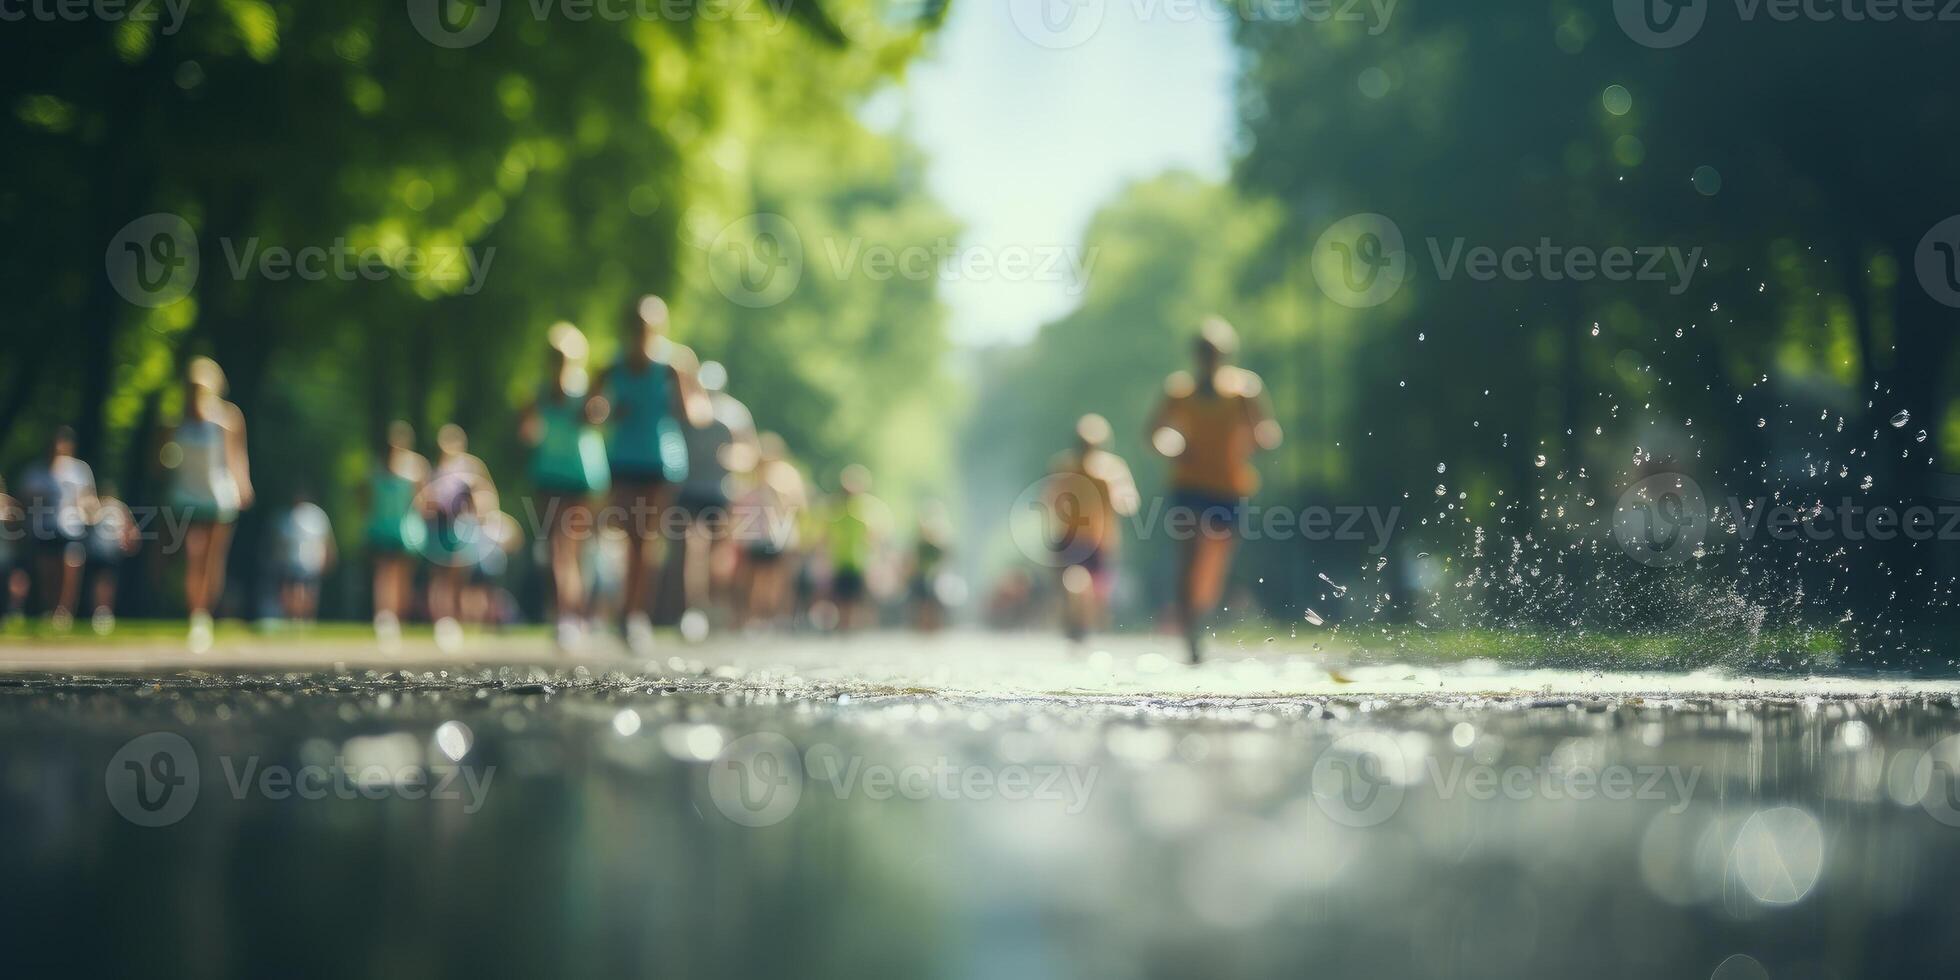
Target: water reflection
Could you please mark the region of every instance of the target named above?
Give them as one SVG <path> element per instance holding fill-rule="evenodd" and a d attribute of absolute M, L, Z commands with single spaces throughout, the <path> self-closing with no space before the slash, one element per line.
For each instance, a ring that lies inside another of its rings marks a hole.
<path fill-rule="evenodd" d="M 860 695 L 842 699 L 509 674 L 499 677 L 336 678 L 292 675 L 151 685 L 87 682 L 0 687 L 0 919 L 26 940 L 22 974 L 468 973 L 862 976 L 1518 975 L 1829 976 L 1943 974 L 1960 947 L 1950 926 L 1960 807 L 1960 723 L 1946 699 L 1693 700 L 1328 697 L 1207 705 Z M 194 764 L 194 803 L 163 826 L 141 827 L 120 811 L 154 802 Z M 135 736 L 180 733 L 195 758 L 171 763 L 149 744 L 118 757 Z"/>

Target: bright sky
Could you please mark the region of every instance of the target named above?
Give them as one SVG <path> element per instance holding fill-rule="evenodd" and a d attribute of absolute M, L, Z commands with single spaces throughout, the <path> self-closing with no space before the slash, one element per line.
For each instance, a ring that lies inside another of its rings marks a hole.
<path fill-rule="evenodd" d="M 1082 264 L 1081 237 L 1089 218 L 1127 183 L 1179 167 L 1222 180 L 1234 134 L 1233 89 L 1236 61 L 1226 25 L 1214 16 L 1188 16 L 1194 5 L 1148 0 L 984 0 L 955 4 L 930 56 L 913 68 L 900 98 L 905 130 L 930 156 L 929 188 L 964 224 L 962 265 L 979 273 L 942 282 L 942 293 L 952 310 L 952 338 L 966 347 L 1021 339 L 1076 306 L 1078 287 L 1066 276 L 1040 274 L 1052 256 L 1057 271 Z M 1013 247 L 1029 250 L 1031 262 L 1022 273 L 988 272 L 980 265 L 1014 259 Z"/>

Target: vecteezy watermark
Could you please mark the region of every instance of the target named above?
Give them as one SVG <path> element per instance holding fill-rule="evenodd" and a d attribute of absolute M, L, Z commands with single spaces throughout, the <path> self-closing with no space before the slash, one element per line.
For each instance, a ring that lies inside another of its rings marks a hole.
<path fill-rule="evenodd" d="M 1709 518 L 1707 502 L 1698 483 L 1684 474 L 1663 473 L 1644 478 L 1627 489 L 1620 497 L 1614 514 L 1613 535 L 1627 555 L 1641 564 L 1653 567 L 1672 567 L 1686 562 L 1703 547 Z"/>
<path fill-rule="evenodd" d="M 775 34 L 784 28 L 788 6 L 796 0 L 597 0 L 523 0 L 532 18 L 540 23 L 554 18 L 576 23 L 596 21 L 615 23 L 634 21 L 677 23 L 687 21 L 703 23 L 736 22 L 753 25 L 764 34 Z M 410 22 L 427 41 L 445 48 L 468 48 L 489 38 L 501 18 L 503 0 L 406 0 Z"/>
<path fill-rule="evenodd" d="M 198 240 L 194 229 L 181 216 L 165 212 L 158 212 L 140 217 L 123 226 L 112 238 L 105 251 L 105 265 L 112 288 L 127 301 L 135 305 L 153 308 L 170 305 L 187 296 L 196 283 L 200 269 Z"/>
<path fill-rule="evenodd" d="M 0 542 L 12 543 L 34 541 L 53 547 L 68 545 L 78 562 L 90 546 L 99 546 L 109 532 L 119 535 L 123 529 L 115 524 L 103 529 L 90 523 L 89 517 L 78 504 L 53 504 L 35 500 L 0 511 Z M 175 554 L 182 548 L 191 525 L 200 518 L 199 511 L 189 507 L 142 505 L 127 505 L 129 539 L 137 551 L 160 544 L 162 554 Z"/>
<path fill-rule="evenodd" d="M 1009 510 L 1009 530 L 1018 550 L 1029 560 L 1048 567 L 1062 568 L 1088 561 L 1109 537 L 1139 540 L 1164 539 L 1177 542 L 1227 535 L 1243 541 L 1290 541 L 1359 543 L 1375 556 L 1386 550 L 1399 523 L 1400 506 L 1312 505 L 1297 507 L 1216 501 L 1201 502 L 1157 496 L 1144 498 L 1134 514 L 1120 516 L 1107 511 L 1099 490 L 1088 478 L 1060 473 L 1032 483 L 1018 495 Z"/>
<path fill-rule="evenodd" d="M 1705 20 L 1710 0 L 1614 0 L 1615 17 L 1623 32 L 1636 42 L 1657 49 L 1671 48 L 1687 42 L 1699 32 Z"/>
<path fill-rule="evenodd" d="M 1946 306 L 1960 308 L 1960 215 L 1953 215 L 1935 224 L 1920 241 L 1915 251 L 1914 268 L 1921 285 L 1932 298 Z M 1950 0 L 1957 4 L 1960 0 Z"/>
<path fill-rule="evenodd" d="M 255 795 L 266 800 L 408 800 L 461 801 L 463 813 L 474 814 L 484 806 L 497 767 L 458 764 L 471 739 L 460 722 L 447 722 L 434 737 L 444 760 L 423 764 L 418 740 L 407 733 L 351 738 L 339 753 L 295 767 L 264 762 L 258 757 L 219 756 L 224 787 L 235 802 Z M 184 819 L 197 803 L 203 788 L 201 760 L 188 740 L 175 732 L 152 732 L 132 738 L 116 752 L 104 769 L 105 791 L 113 809 L 132 823 L 145 827 L 166 827 Z"/>
<path fill-rule="evenodd" d="M 461 293 L 472 296 L 481 289 L 495 256 L 495 246 L 479 250 L 467 245 L 353 245 L 341 237 L 326 245 L 289 246 L 265 243 L 256 236 L 239 241 L 228 237 L 218 239 L 229 275 L 239 281 L 255 276 L 271 281 L 343 281 L 396 279 L 461 284 Z M 130 221 L 113 236 L 105 251 L 105 266 L 112 288 L 133 305 L 155 308 L 178 302 L 192 291 L 202 270 L 198 234 L 182 216 L 161 211 Z"/>
<path fill-rule="evenodd" d="M 1934 820 L 1951 827 L 1960 827 L 1960 734 L 1942 737 L 1918 757 L 1913 774 L 1914 790 L 1918 795 L 1918 802 Z"/>
<path fill-rule="evenodd" d="M 1164 21 L 1173 23 L 1230 22 L 1292 24 L 1351 24 L 1373 37 L 1386 30 L 1399 0 L 1127 0 L 1131 17 L 1138 22 Z M 1060 50 L 1078 47 L 1098 34 L 1113 0 L 1008 0 L 1010 20 L 1025 39 L 1045 48 Z"/>
<path fill-rule="evenodd" d="M 492 246 L 479 250 L 467 245 L 424 246 L 407 244 L 391 246 L 372 245 L 354 246 L 341 237 L 326 245 L 305 245 L 297 248 L 263 244 L 257 236 L 238 242 L 228 237 L 219 239 L 229 272 L 236 281 L 255 275 L 269 281 L 303 280 L 374 281 L 396 278 L 408 281 L 461 282 L 463 295 L 475 295 L 482 287 L 497 250 Z"/>
<path fill-rule="evenodd" d="M 17 23 L 29 20 L 44 22 L 77 22 L 95 20 L 107 22 L 160 23 L 159 33 L 167 36 L 175 34 L 181 28 L 190 0 L 0 0 L 0 22 Z"/>
<path fill-rule="evenodd" d="M 129 740 L 114 754 L 104 771 L 106 793 L 113 808 L 128 821 L 142 827 L 168 826 L 181 820 L 194 806 L 200 791 L 200 769 L 198 757 L 184 736 L 169 732 L 152 732 Z"/>
<path fill-rule="evenodd" d="M 1470 245 L 1464 237 L 1445 239 L 1433 236 L 1424 239 L 1433 275 L 1444 282 L 1461 276 L 1476 281 L 1571 281 L 1662 282 L 1673 296 L 1689 289 L 1703 249 L 1672 246 L 1613 246 L 1563 245 L 1543 236 L 1535 243 L 1502 246 Z M 1390 300 L 1414 273 L 1414 264 L 1401 229 L 1392 219 L 1377 213 L 1360 213 L 1340 219 L 1320 234 L 1310 256 L 1311 271 L 1324 294 L 1350 308 L 1370 308 Z"/>
<path fill-rule="evenodd" d="M 1786 23 L 1801 21 L 1824 23 L 1890 23 L 1899 21 L 1920 23 L 1960 21 L 1960 0 L 1732 0 L 1738 21 L 1746 24 L 1764 20 Z M 1666 49 L 1679 46 L 1693 39 L 1702 29 L 1714 0 L 1614 0 L 1615 17 L 1626 36 L 1647 48 Z"/>
<path fill-rule="evenodd" d="M 1873 505 L 1857 497 L 1787 501 L 1764 494 L 1751 497 L 1728 496 L 1717 510 L 1694 479 L 1684 474 L 1660 473 L 1642 479 L 1620 495 L 1613 517 L 1613 535 L 1627 555 L 1643 565 L 1671 567 L 1706 554 L 1705 544 L 1712 530 L 1745 543 L 1764 536 L 1773 541 L 1850 542 L 1904 540 L 1923 541 L 1960 541 L 1960 504 Z"/>
<path fill-rule="evenodd" d="M 807 791 L 832 793 L 839 800 L 856 797 L 874 801 L 1001 801 L 1015 803 L 1059 804 L 1067 815 L 1079 814 L 1087 804 L 1100 770 L 1097 766 L 1053 764 L 962 765 L 942 756 L 919 760 L 870 761 L 825 743 L 814 744 L 802 755 L 788 738 L 776 732 L 756 732 L 729 741 L 710 763 L 707 778 L 709 794 L 717 809 L 731 821 L 750 828 L 778 824 L 792 814 Z"/>
<path fill-rule="evenodd" d="M 1478 762 L 1459 753 L 1448 760 L 1423 752 L 1420 765 L 1413 763 L 1397 738 L 1381 731 L 1351 732 L 1335 740 L 1315 761 L 1310 784 L 1315 803 L 1326 817 L 1344 826 L 1360 828 L 1378 826 L 1396 815 L 1412 788 L 1427 784 L 1441 801 L 1465 798 L 1476 802 L 1541 800 L 1560 801 L 1667 802 L 1667 813 L 1678 815 L 1688 807 L 1702 771 L 1668 765 L 1597 765 L 1560 761 L 1555 754 L 1528 764 L 1497 765 Z"/>
<path fill-rule="evenodd" d="M 726 224 L 706 247 L 710 279 L 725 298 L 743 307 L 766 308 L 788 300 L 817 261 L 819 273 L 835 280 L 860 279 L 881 283 L 893 280 L 949 282 L 983 280 L 1014 282 L 1061 282 L 1073 296 L 1085 288 L 1099 250 L 1075 245 L 1011 245 L 998 248 L 962 245 L 944 237 L 925 243 L 892 244 L 867 241 L 861 237 L 823 236 L 813 253 L 792 221 L 777 213 L 755 213 Z"/>

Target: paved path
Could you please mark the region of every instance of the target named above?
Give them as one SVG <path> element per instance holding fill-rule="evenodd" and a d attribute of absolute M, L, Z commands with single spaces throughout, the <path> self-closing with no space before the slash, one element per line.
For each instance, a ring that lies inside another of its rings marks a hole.
<path fill-rule="evenodd" d="M 777 690 L 810 696 L 920 694 L 989 698 L 1045 697 L 1161 701 L 1340 697 L 1545 698 L 1697 697 L 1960 697 L 1960 681 L 1880 676 L 1755 676 L 1716 671 L 1683 673 L 1513 669 L 1487 661 L 1434 665 L 1349 663 L 1344 656 L 1279 643 L 1240 647 L 1220 643 L 1202 667 L 1185 667 L 1171 638 L 1144 636 L 1107 637 L 1079 648 L 1047 635 L 953 632 L 930 637 L 896 632 L 837 637 L 726 635 L 700 643 L 663 642 L 652 659 L 633 659 L 619 643 L 601 636 L 578 656 L 562 656 L 538 633 L 472 637 L 464 652 L 445 656 L 425 639 L 411 638 L 398 653 L 386 654 L 358 635 L 328 637 L 229 635 L 211 653 L 195 657 L 167 639 L 0 644 L 0 675 L 134 675 L 160 678 L 297 671 L 311 673 L 442 672 L 466 684 L 484 668 L 517 666 L 564 676 Z"/>

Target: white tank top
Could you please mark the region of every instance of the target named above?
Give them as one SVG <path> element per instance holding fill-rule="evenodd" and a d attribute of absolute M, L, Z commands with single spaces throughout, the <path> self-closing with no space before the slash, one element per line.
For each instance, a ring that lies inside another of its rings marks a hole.
<path fill-rule="evenodd" d="M 176 492 L 180 499 L 192 502 L 211 503 L 229 509 L 237 509 L 241 500 L 236 480 L 230 470 L 224 429 L 214 421 L 193 419 L 182 422 L 175 432 L 174 439 L 182 454 L 176 470 Z"/>

